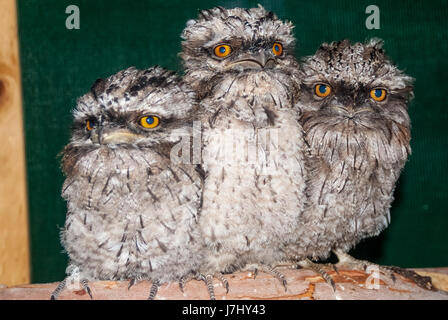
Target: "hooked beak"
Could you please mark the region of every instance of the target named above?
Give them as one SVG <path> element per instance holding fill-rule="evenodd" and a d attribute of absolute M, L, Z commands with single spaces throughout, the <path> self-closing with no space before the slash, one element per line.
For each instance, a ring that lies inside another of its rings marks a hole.
<path fill-rule="evenodd" d="M 91 137 L 92 142 L 104 145 L 113 144 L 131 144 L 143 137 L 141 135 L 133 133 L 127 129 L 112 129 L 100 128 L 94 132 Z"/>
<path fill-rule="evenodd" d="M 227 69 L 231 68 L 242 69 L 260 69 L 269 68 L 273 67 L 276 63 L 274 59 L 266 55 L 264 51 L 259 52 L 254 54 L 249 54 L 242 56 L 239 60 L 235 61 L 228 65 Z"/>
<path fill-rule="evenodd" d="M 336 105 L 332 106 L 333 111 L 334 110 L 339 114 L 350 119 L 353 119 L 354 117 L 364 113 L 368 113 L 372 111 L 371 107 L 356 108 L 352 105 L 347 106 L 339 105 Z"/>

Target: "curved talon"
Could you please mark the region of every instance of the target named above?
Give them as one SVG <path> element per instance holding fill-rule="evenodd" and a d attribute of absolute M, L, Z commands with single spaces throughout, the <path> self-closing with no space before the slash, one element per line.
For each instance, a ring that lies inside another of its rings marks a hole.
<path fill-rule="evenodd" d="M 304 259 L 304 260 L 298 262 L 298 265 L 303 268 L 307 268 L 319 274 L 332 288 L 335 293 L 336 291 L 336 286 L 334 281 L 330 275 L 323 269 L 322 268 L 320 264 L 312 262 L 312 261 L 308 259 Z"/>
<path fill-rule="evenodd" d="M 158 280 L 154 280 L 151 287 L 150 292 L 148 299 L 149 300 L 154 300 L 155 296 L 156 297 L 160 283 Z"/>
<path fill-rule="evenodd" d="M 91 291 L 89 287 L 86 287 L 85 289 L 89 295 L 92 300 L 93 298 Z"/>
<path fill-rule="evenodd" d="M 53 300 L 57 300 L 57 299 L 61 292 L 65 289 L 66 285 L 66 282 L 67 278 L 66 278 L 60 282 L 56 288 L 52 293 L 50 299 Z"/>
<path fill-rule="evenodd" d="M 268 268 L 268 273 L 272 274 L 275 277 L 281 282 L 284 287 L 285 291 L 286 293 L 287 291 L 287 282 L 285 276 L 277 270 L 273 268 L 269 267 Z"/>
<path fill-rule="evenodd" d="M 199 274 L 199 276 L 198 276 L 200 280 L 205 282 L 207 289 L 209 294 L 210 300 L 216 300 L 213 283 L 213 276 L 210 274 L 208 274 L 204 276 L 203 274 Z"/>
<path fill-rule="evenodd" d="M 134 278 L 132 279 L 131 279 L 128 286 L 128 290 L 130 290 L 131 287 L 135 285 L 136 281 L 136 279 Z"/>
<path fill-rule="evenodd" d="M 339 271 L 336 265 L 334 264 L 330 264 L 335 272 L 339 275 Z"/>
<path fill-rule="evenodd" d="M 287 292 L 287 283 L 286 279 L 283 279 L 282 281 L 283 287 L 284 285 L 285 292 Z"/>
<path fill-rule="evenodd" d="M 275 268 L 272 267 L 267 265 L 259 264 L 251 264 L 250 266 L 246 266 L 246 270 L 250 268 L 251 268 L 255 271 L 253 271 L 254 275 L 254 279 L 256 279 L 257 274 L 258 276 L 259 269 L 263 272 L 268 274 L 274 277 L 279 281 L 281 282 L 285 289 L 285 293 L 287 290 L 287 282 L 285 276 Z"/>
<path fill-rule="evenodd" d="M 193 279 L 195 279 L 201 281 L 202 281 L 202 277 L 201 279 L 200 276 L 194 276 L 192 274 L 181 276 L 178 282 L 179 288 L 182 293 L 184 293 L 185 284 L 189 281 Z"/>
<path fill-rule="evenodd" d="M 258 268 L 255 268 L 253 272 L 254 276 L 253 279 L 255 280 L 257 276 L 259 271 Z"/>
<path fill-rule="evenodd" d="M 229 284 L 227 280 L 223 275 L 222 273 L 217 273 L 216 276 L 221 282 L 226 290 L 226 294 L 230 293 L 229 292 Z"/>
<path fill-rule="evenodd" d="M 336 292 L 336 286 L 334 281 L 330 276 L 327 278 L 324 277 L 324 278 L 327 282 L 328 283 L 330 284 L 334 292 Z"/>
<path fill-rule="evenodd" d="M 179 284 L 180 291 L 183 293 L 184 293 L 184 288 L 186 281 L 186 277 L 182 276 L 179 280 L 178 284 Z"/>
<path fill-rule="evenodd" d="M 89 295 L 92 300 L 93 298 L 93 297 L 90 289 L 88 285 L 88 280 L 84 278 L 84 279 L 81 280 L 81 284 L 83 288 Z"/>

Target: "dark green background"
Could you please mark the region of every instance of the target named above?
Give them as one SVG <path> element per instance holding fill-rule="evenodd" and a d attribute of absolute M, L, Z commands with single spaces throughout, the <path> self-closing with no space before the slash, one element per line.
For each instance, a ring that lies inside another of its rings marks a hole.
<path fill-rule="evenodd" d="M 378 263 L 399 265 L 406 267 L 427 267 L 448 266 L 447 168 L 448 164 L 447 137 L 448 115 L 447 111 L 448 37 L 448 5 L 446 1 L 286 1 L 212 1 L 64 0 L 19 0 L 18 8 L 26 135 L 26 154 L 28 177 L 33 282 L 57 281 L 63 278 L 66 259 L 59 242 L 59 228 L 63 226 L 65 217 L 65 204 L 59 195 L 63 180 L 57 155 L 68 141 L 72 110 L 77 97 L 87 92 L 96 78 L 108 76 L 128 66 L 143 68 L 156 64 L 179 71 L 180 34 L 187 20 L 196 17 L 198 10 L 220 5 L 227 7 L 253 7 L 259 2 L 267 8 L 276 12 L 279 17 L 289 19 L 296 25 L 295 34 L 298 40 L 297 56 L 313 54 L 322 42 L 348 38 L 354 41 L 363 41 L 375 35 L 385 40 L 385 49 L 399 67 L 415 78 L 415 99 L 409 108 L 413 124 L 412 143 L 413 153 L 398 184 L 392 210 L 392 224 L 381 236 L 364 241 L 356 250 L 356 256 L 370 259 Z M 367 30 L 365 26 L 365 8 L 371 4 L 379 5 L 381 12 L 381 30 Z M 81 30 L 67 30 L 65 9 L 70 3 L 80 7 Z"/>

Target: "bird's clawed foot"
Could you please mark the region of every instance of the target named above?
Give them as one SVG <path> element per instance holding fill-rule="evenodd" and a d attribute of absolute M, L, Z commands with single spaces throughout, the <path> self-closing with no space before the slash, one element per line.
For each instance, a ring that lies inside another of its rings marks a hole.
<path fill-rule="evenodd" d="M 337 273 L 337 270 L 335 266 L 331 264 L 323 264 L 312 262 L 312 261 L 308 259 L 304 259 L 297 262 L 297 266 L 301 268 L 308 269 L 309 269 L 319 274 L 332 288 L 335 293 L 336 291 L 336 286 L 334 281 L 330 274 L 326 272 L 323 268 L 323 266 L 330 265 Z"/>
<path fill-rule="evenodd" d="M 58 297 L 63 291 L 66 287 L 67 281 L 71 279 L 71 276 L 69 276 L 64 279 L 64 280 L 60 282 L 54 291 L 52 292 L 50 300 L 57 300 Z M 89 287 L 87 278 L 86 280 L 84 277 L 80 282 L 81 285 L 83 290 L 89 295 L 92 300 L 93 298 L 90 287 Z"/>
<path fill-rule="evenodd" d="M 339 249 L 333 250 L 339 261 L 335 266 L 354 269 L 360 269 L 366 271 L 370 268 L 375 268 L 379 271 L 384 274 L 395 282 L 396 278 L 394 272 L 413 282 L 418 286 L 425 289 L 430 290 L 435 290 L 430 277 L 420 276 L 416 272 L 398 267 L 392 266 L 383 266 L 364 260 L 359 260 L 346 253 Z"/>
<path fill-rule="evenodd" d="M 203 275 L 204 274 L 200 274 L 198 277 L 198 279 L 204 281 L 205 283 L 209 294 L 210 300 L 216 300 L 215 294 L 214 291 L 213 279 L 213 275 L 209 274 Z"/>
<path fill-rule="evenodd" d="M 186 283 L 192 279 L 194 278 L 191 276 L 182 276 L 179 280 L 178 282 L 180 291 L 183 293 L 184 293 L 184 288 Z"/>
<path fill-rule="evenodd" d="M 223 286 L 226 290 L 226 294 L 230 293 L 229 292 L 229 284 L 227 280 L 223 275 L 222 273 L 216 273 L 215 276 L 221 282 Z"/>
<path fill-rule="evenodd" d="M 286 293 L 287 289 L 287 281 L 285 276 L 279 271 L 274 267 L 268 266 L 270 265 L 256 264 L 250 264 L 244 268 L 244 271 L 252 270 L 254 274 L 254 280 L 258 274 L 259 270 L 270 275 L 274 277 L 281 283 L 285 290 Z"/>
<path fill-rule="evenodd" d="M 394 282 L 396 281 L 395 275 L 390 269 L 365 260 L 359 260 L 339 249 L 336 249 L 332 251 L 338 257 L 338 263 L 334 266 L 340 269 L 351 269 L 367 271 L 371 268 L 375 268 L 379 271 L 383 272 L 387 276 Z"/>
<path fill-rule="evenodd" d="M 135 278 L 134 278 L 130 280 L 128 286 L 128 290 L 130 290 L 132 286 L 133 286 L 140 281 Z"/>
<path fill-rule="evenodd" d="M 155 279 L 156 280 L 152 280 L 152 284 L 150 290 L 149 296 L 148 296 L 147 300 L 154 300 L 157 294 L 159 288 L 161 284 L 159 280 Z M 131 287 L 140 282 L 144 280 L 142 279 L 138 279 L 134 278 L 129 281 L 128 289 L 129 291 Z"/>
<path fill-rule="evenodd" d="M 209 294 L 210 300 L 216 300 L 214 289 L 213 279 L 214 277 L 218 278 L 221 282 L 227 293 L 229 292 L 229 284 L 226 278 L 220 273 L 215 273 L 214 275 L 210 274 L 200 274 L 197 276 L 198 280 L 204 281 L 207 287 L 208 292 Z"/>

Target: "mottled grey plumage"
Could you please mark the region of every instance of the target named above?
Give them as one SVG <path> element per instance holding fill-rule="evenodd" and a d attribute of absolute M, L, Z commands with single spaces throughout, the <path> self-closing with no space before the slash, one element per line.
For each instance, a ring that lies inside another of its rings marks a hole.
<path fill-rule="evenodd" d="M 190 134 L 192 111 L 196 108 L 195 95 L 173 72 L 157 67 L 144 70 L 126 69 L 104 80 L 98 80 L 90 92 L 79 99 L 74 114 L 74 122 L 71 140 L 63 152 L 62 168 L 66 175 L 62 195 L 67 202 L 68 210 L 65 225 L 61 235 L 63 245 L 69 256 L 68 276 L 78 272 L 81 279 L 118 280 L 151 280 L 156 284 L 178 280 L 196 270 L 200 262 L 202 243 L 197 226 L 197 221 L 201 198 L 202 179 L 191 164 L 173 164 L 170 159 L 170 148 L 180 140 L 181 136 Z M 157 116 L 160 121 L 156 128 L 144 128 L 141 121 L 144 116 Z"/>
<path fill-rule="evenodd" d="M 233 272 L 249 264 L 271 266 L 283 258 L 282 252 L 278 250 L 281 244 L 295 239 L 295 224 L 304 204 L 305 172 L 303 154 L 304 146 L 302 129 L 298 121 L 299 114 L 293 107 L 296 92 L 294 88 L 297 66 L 294 56 L 294 40 L 291 23 L 282 21 L 261 7 L 250 9 L 231 9 L 217 8 L 201 11 L 197 20 L 190 20 L 182 35 L 182 57 L 185 69 L 185 81 L 192 86 L 201 99 L 199 116 L 203 127 L 203 141 L 202 166 L 206 175 L 203 194 L 203 205 L 199 224 L 204 238 L 210 250 L 200 271 L 206 274 Z M 231 53 L 224 57 L 216 56 L 216 47 L 223 44 L 231 47 Z M 280 43 L 284 51 L 277 56 L 274 51 L 274 43 Z M 271 167 L 265 171 L 260 163 L 262 157 Z M 259 157 L 253 162 L 249 161 L 252 156 Z M 227 144 L 234 146 L 225 150 Z M 251 150 L 251 142 L 256 143 Z M 238 159 L 237 151 L 242 151 Z"/>
<path fill-rule="evenodd" d="M 333 249 L 338 253 L 348 251 L 362 239 L 378 235 L 390 222 L 389 210 L 396 182 L 411 150 L 410 145 L 410 121 L 407 109 L 408 102 L 413 96 L 412 78 L 397 69 L 384 54 L 381 41 L 373 40 L 365 44 L 359 43 L 352 44 L 347 40 L 328 44 L 323 44 L 314 56 L 306 58 L 301 66 L 303 86 L 298 106 L 303 112 L 301 119 L 309 149 L 307 160 L 310 170 L 310 179 L 307 190 L 309 203 L 300 218 L 299 241 L 292 251 L 299 258 L 309 257 L 314 259 L 326 258 Z M 331 87 L 331 93 L 325 97 L 319 97 L 316 91 L 316 85 L 323 85 Z M 375 101 L 370 92 L 378 88 L 386 90 L 385 100 Z"/>

